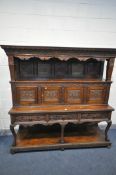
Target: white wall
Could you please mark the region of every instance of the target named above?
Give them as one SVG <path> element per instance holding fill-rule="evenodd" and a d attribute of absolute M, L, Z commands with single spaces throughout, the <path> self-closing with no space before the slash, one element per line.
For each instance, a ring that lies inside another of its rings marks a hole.
<path fill-rule="evenodd" d="M 0 0 L 0 44 L 35 45 L 65 46 L 86 47 L 110 47 L 116 48 L 116 0 L 99 0 L 95 1 L 91 0 L 19 0 Z M 9 80 L 10 80 L 8 67 L 7 58 L 5 54 L 1 48 L 0 51 L 0 100 L 0 129 L 6 128 L 5 129 L 9 128 L 9 117 L 7 113 L 11 106 L 11 93 L 10 89 Z M 113 74 L 113 83 L 111 88 L 110 103 L 113 107 L 116 107 L 116 98 L 115 94 L 116 82 L 116 63 L 115 68 Z M 115 116 L 116 112 L 113 112 L 113 116 L 112 119 L 114 124 L 116 124 L 116 118 Z"/>

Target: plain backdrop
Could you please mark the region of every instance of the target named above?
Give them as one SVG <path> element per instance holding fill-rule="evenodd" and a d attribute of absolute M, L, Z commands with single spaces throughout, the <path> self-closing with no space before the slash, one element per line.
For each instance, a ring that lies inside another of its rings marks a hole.
<path fill-rule="evenodd" d="M 43 45 L 50 46 L 87 47 L 95 47 L 112 48 L 116 48 L 116 1 L 114 0 L 76 0 L 14 0 L 0 0 L 0 44 L 19 45 L 34 45 L 39 46 Z M 2 49 L 0 47 L 0 129 L 8 129 L 10 122 L 8 112 L 12 105 L 11 98 L 11 91 L 9 81 L 10 80 L 7 57 Z M 116 63 L 115 65 L 112 79 L 114 84 L 112 84 L 109 102 L 116 109 Z M 112 118 L 113 124 L 116 124 L 116 112 L 113 112 Z"/>

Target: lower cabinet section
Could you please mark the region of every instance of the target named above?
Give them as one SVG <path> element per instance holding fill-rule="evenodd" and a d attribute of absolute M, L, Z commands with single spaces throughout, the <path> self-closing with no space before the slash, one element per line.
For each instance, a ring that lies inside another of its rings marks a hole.
<path fill-rule="evenodd" d="M 11 123 L 10 128 L 12 133 L 14 137 L 14 141 L 12 146 L 11 149 L 11 153 L 26 151 L 38 150 L 59 149 L 71 148 L 90 147 L 99 147 L 110 146 L 111 144 L 109 140 L 108 139 L 108 131 L 111 125 L 111 114 L 112 110 L 110 111 L 92 111 L 70 112 L 66 113 L 64 112 L 46 113 L 40 114 L 39 112 L 35 114 L 33 113 L 23 114 L 25 113 L 19 114 L 10 114 L 11 116 Z M 100 129 L 98 124 L 103 121 L 105 121 L 107 125 L 106 126 L 105 131 Z M 15 126 L 19 124 L 19 128 L 17 132 L 15 130 Z"/>

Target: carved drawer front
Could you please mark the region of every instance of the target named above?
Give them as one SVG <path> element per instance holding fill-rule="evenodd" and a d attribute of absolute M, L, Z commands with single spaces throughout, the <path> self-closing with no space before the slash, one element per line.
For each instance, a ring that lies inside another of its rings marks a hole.
<path fill-rule="evenodd" d="M 81 87 L 66 87 L 65 90 L 65 103 L 72 104 L 79 104 L 83 102 L 83 88 Z"/>
<path fill-rule="evenodd" d="M 90 112 L 92 113 L 87 112 L 89 113 L 85 112 L 87 113 L 82 113 L 81 115 L 81 119 L 84 120 L 90 119 L 93 120 L 93 121 L 98 119 L 98 120 L 102 119 L 100 120 L 104 119 L 104 120 L 108 118 L 108 113 L 106 112 Z"/>
<path fill-rule="evenodd" d="M 20 115 L 18 116 L 13 116 L 11 117 L 12 123 L 17 122 L 26 122 L 39 121 L 46 121 L 47 119 L 48 118 L 44 115 Z"/>
<path fill-rule="evenodd" d="M 101 104 L 105 103 L 105 97 L 106 87 L 102 86 L 90 86 L 92 87 L 88 87 L 87 99 L 87 103 L 92 104 Z"/>
<path fill-rule="evenodd" d="M 16 87 L 16 95 L 17 99 L 16 97 L 17 101 L 17 104 L 20 105 L 33 105 L 37 104 L 37 87 L 32 87 L 26 86 L 28 87 L 24 86 L 26 87 Z"/>
<path fill-rule="evenodd" d="M 39 121 L 37 122 L 45 121 L 47 122 L 52 121 L 56 121 L 57 124 L 57 121 L 62 120 L 70 120 L 68 121 L 73 120 L 77 120 L 79 119 L 78 114 L 57 114 L 59 115 L 55 114 L 42 114 L 44 115 L 40 114 L 42 115 L 25 115 L 11 116 L 11 121 L 12 125 L 14 123 L 23 122 L 21 123 L 26 122 L 30 122 Z"/>
<path fill-rule="evenodd" d="M 57 114 L 59 115 L 55 114 L 53 115 L 49 115 L 49 120 L 78 120 L 79 116 L 78 118 L 78 114 Z"/>
<path fill-rule="evenodd" d="M 42 103 L 45 104 L 49 104 L 47 105 L 52 104 L 52 105 L 55 104 L 59 104 L 61 100 L 61 87 L 56 87 L 52 86 L 54 87 L 50 86 L 49 87 L 47 86 L 45 87 L 43 87 L 42 90 Z"/>

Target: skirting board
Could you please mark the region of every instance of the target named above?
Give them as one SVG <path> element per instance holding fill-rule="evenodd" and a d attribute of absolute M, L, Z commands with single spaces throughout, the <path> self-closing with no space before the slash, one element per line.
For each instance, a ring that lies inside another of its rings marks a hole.
<path fill-rule="evenodd" d="M 10 129 L 0 129 L 0 136 L 5 136 L 12 135 Z M 112 129 L 116 129 L 116 124 L 111 124 L 113 125 L 109 128 Z M 103 129 L 107 126 L 105 125 L 100 125 L 100 128 Z"/>

